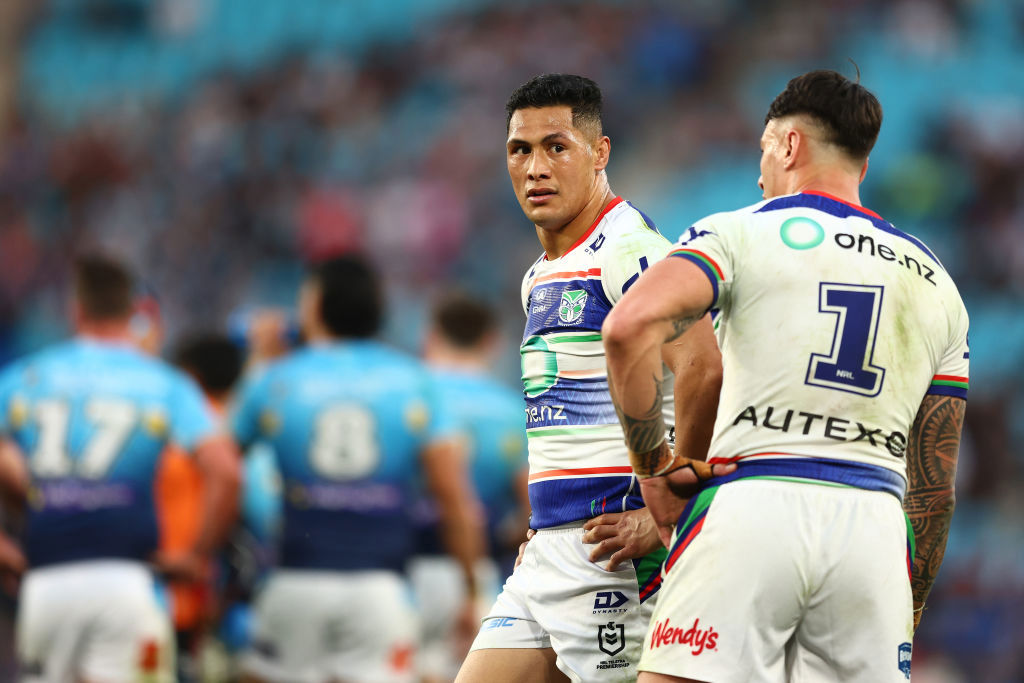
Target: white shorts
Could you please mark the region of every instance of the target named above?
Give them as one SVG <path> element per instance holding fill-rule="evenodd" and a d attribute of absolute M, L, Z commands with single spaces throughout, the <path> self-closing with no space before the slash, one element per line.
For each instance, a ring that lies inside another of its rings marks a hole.
<path fill-rule="evenodd" d="M 581 523 L 539 530 L 527 545 L 522 563 L 507 580 L 501 593 L 487 616 L 471 649 L 508 648 L 552 648 L 556 651 L 558 668 L 573 681 L 636 681 L 638 662 L 651 611 L 652 599 L 640 604 L 638 580 L 633 564 L 627 561 L 614 572 L 605 571 L 606 558 L 599 564 L 589 561 L 592 546 L 582 542 L 583 528 Z"/>
<path fill-rule="evenodd" d="M 817 484 L 746 478 L 703 491 L 683 514 L 666 566 L 666 575 L 644 647 L 640 670 L 718 682 L 851 681 L 878 683 L 909 680 L 912 630 L 912 602 L 908 569 L 908 525 L 899 500 L 889 493 Z"/>
<path fill-rule="evenodd" d="M 408 573 L 415 597 L 420 618 L 420 639 L 417 649 L 417 670 L 421 676 L 454 680 L 466 655 L 465 649 L 468 643 L 459 643 L 454 630 L 459 611 L 465 599 L 465 588 L 462 570 L 457 562 L 448 555 L 425 555 L 415 557 L 409 562 Z M 497 596 L 500 585 L 497 566 L 489 557 L 479 561 L 475 570 L 479 599 L 484 609 L 488 608 Z"/>
<path fill-rule="evenodd" d="M 25 683 L 84 680 L 114 683 L 140 681 L 169 682 L 175 679 L 173 632 L 170 617 L 159 601 L 151 571 L 141 563 L 119 560 L 97 560 L 54 565 L 28 571 L 23 581 L 17 620 L 17 650 Z"/>
<path fill-rule="evenodd" d="M 241 669 L 265 680 L 292 683 L 317 683 L 334 679 L 401 683 L 415 680 L 413 661 L 417 631 L 416 615 L 411 606 L 409 588 L 398 574 L 387 571 L 363 571 L 343 572 L 300 570 L 278 570 L 272 574 L 254 604 L 252 649 L 242 656 Z"/>

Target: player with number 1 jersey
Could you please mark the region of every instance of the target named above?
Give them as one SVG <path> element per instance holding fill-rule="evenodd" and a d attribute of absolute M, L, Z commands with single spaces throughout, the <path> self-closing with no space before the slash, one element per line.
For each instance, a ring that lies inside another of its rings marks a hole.
<path fill-rule="evenodd" d="M 953 280 L 926 245 L 860 204 L 860 188 L 882 120 L 881 105 L 869 90 L 836 72 L 821 70 L 794 77 L 770 105 L 763 132 L 760 185 L 766 202 L 701 219 L 685 232 L 671 256 L 650 269 L 609 316 L 604 331 L 613 395 L 630 435 L 631 459 L 652 516 L 678 519 L 640 669 L 644 683 L 691 681 L 904 681 L 910 679 L 913 631 L 943 554 L 953 503 L 953 479 L 968 385 L 968 316 Z M 653 436 L 662 425 L 649 407 L 659 387 L 651 378 L 661 344 L 711 308 L 720 312 L 717 334 L 725 369 L 718 414 L 707 463 L 696 467 L 676 457 Z M 703 483 L 681 481 L 700 468 Z M 690 499 L 680 515 L 681 496 Z"/>

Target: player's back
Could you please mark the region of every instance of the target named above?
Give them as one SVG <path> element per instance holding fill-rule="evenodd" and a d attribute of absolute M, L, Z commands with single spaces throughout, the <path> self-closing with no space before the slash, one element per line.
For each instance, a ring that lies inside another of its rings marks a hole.
<path fill-rule="evenodd" d="M 244 445 L 259 439 L 273 448 L 283 482 L 283 522 L 281 531 L 279 564 L 286 568 L 340 570 L 399 569 L 412 550 L 413 535 L 407 508 L 419 470 L 419 455 L 437 426 L 428 373 L 417 361 L 373 341 L 346 341 L 312 346 L 268 368 L 262 376 L 243 391 L 234 420 L 234 431 Z"/>
<path fill-rule="evenodd" d="M 31 477 L 26 534 L 26 548 L 31 566 L 105 558 L 144 560 L 157 548 L 157 525 L 153 499 L 156 466 L 168 440 L 190 450 L 214 428 L 195 384 L 165 363 L 140 353 L 127 344 L 101 342 L 80 338 L 53 347 L 20 361 L 5 372 L 0 384 L 0 399 L 5 431 L 25 453 Z"/>
<path fill-rule="evenodd" d="M 741 211 L 707 217 L 685 233 L 676 252 L 698 264 L 713 283 L 722 319 L 717 330 L 725 369 L 720 407 L 710 457 L 715 462 L 738 460 L 766 462 L 793 456 L 820 456 L 884 468 L 875 485 L 900 495 L 903 483 L 889 471 L 905 477 L 904 453 L 911 424 L 926 392 L 967 397 L 967 315 L 952 280 L 925 244 L 895 228 L 873 212 L 816 192 L 775 198 Z"/>

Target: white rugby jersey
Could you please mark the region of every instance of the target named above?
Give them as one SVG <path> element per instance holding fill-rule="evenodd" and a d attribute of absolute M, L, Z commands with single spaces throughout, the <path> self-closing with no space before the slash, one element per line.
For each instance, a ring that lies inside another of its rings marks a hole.
<path fill-rule="evenodd" d="M 527 320 L 521 350 L 530 469 L 529 486 L 533 528 L 544 528 L 591 517 L 606 512 L 619 512 L 644 506 L 633 476 L 623 435 L 609 392 L 601 326 L 610 310 L 647 267 L 665 256 L 671 244 L 658 233 L 651 219 L 618 196 L 608 204 L 585 234 L 562 256 L 552 261 L 543 256 L 535 262 L 523 280 L 522 293 Z M 669 425 L 674 424 L 673 377 L 666 369 L 664 412 Z"/>
<path fill-rule="evenodd" d="M 709 459 L 713 463 L 738 462 L 742 465 L 733 477 L 759 476 L 811 478 L 903 495 L 906 475 L 905 450 L 910 429 L 926 393 L 966 398 L 968 385 L 968 316 L 955 285 L 933 253 L 918 239 L 900 231 L 873 212 L 822 193 L 806 192 L 772 199 L 738 211 L 707 216 L 683 234 L 672 254 L 692 261 L 707 275 L 715 291 L 716 333 L 723 356 L 723 386 Z"/>

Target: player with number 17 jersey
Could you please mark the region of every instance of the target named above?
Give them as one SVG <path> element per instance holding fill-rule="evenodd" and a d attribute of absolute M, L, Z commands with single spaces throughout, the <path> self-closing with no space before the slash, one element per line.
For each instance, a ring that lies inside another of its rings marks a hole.
<path fill-rule="evenodd" d="M 31 569 L 23 583 L 18 632 L 19 655 L 28 680 L 60 680 L 77 672 L 111 681 L 134 680 L 137 675 L 150 675 L 152 680 L 171 680 L 174 667 L 170 618 L 157 603 L 153 579 L 148 563 L 158 547 L 158 530 L 153 483 L 159 459 L 169 441 L 190 452 L 215 434 L 215 425 L 200 392 L 191 380 L 161 361 L 146 356 L 129 345 L 81 337 L 30 356 L 6 371 L 0 381 L 0 430 L 24 452 L 31 477 L 24 542 Z"/>

